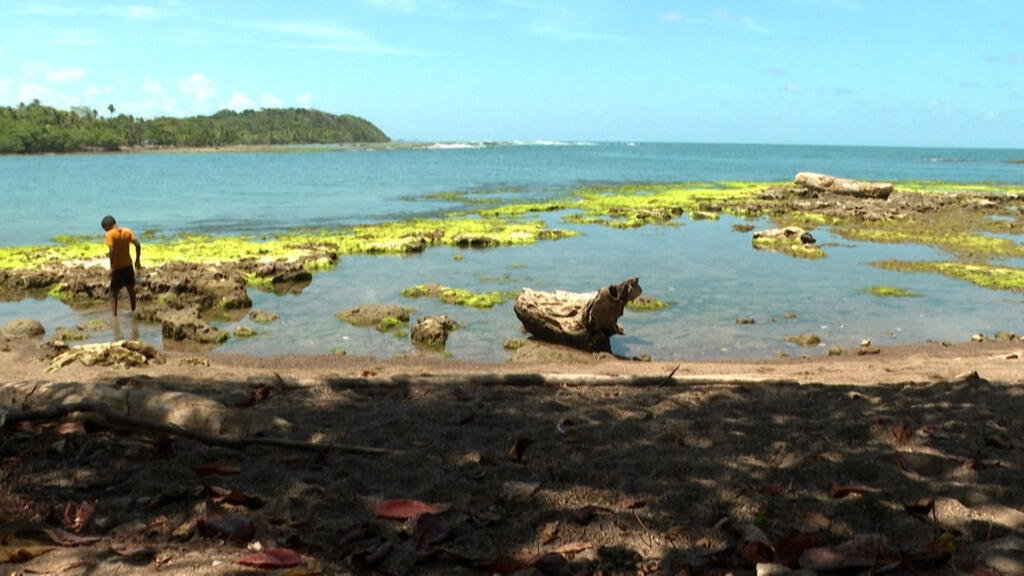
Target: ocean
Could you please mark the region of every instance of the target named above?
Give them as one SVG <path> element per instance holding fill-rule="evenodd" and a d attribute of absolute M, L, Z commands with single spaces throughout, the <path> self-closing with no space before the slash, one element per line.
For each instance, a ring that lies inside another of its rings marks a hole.
<path fill-rule="evenodd" d="M 343 257 L 336 269 L 318 274 L 302 294 L 277 295 L 250 289 L 255 308 L 277 313 L 281 319 L 268 325 L 249 324 L 260 333 L 254 338 L 229 340 L 214 353 L 278 354 L 343 352 L 383 357 L 415 352 L 408 339 L 348 325 L 334 318 L 335 312 L 364 303 L 396 303 L 418 309 L 415 316 L 444 313 L 463 325 L 450 336 L 446 354 L 460 360 L 503 361 L 511 354 L 502 347 L 506 339 L 523 336 L 510 301 L 485 311 L 447 305 L 434 300 L 402 298 L 402 288 L 433 281 L 474 291 L 553 290 L 590 291 L 637 275 L 646 294 L 673 304 L 658 312 L 626 312 L 620 321 L 627 334 L 612 338 L 614 352 L 626 356 L 648 355 L 655 360 L 770 357 L 779 354 L 823 354 L 829 346 L 855 347 L 865 338 L 881 344 L 968 340 L 973 333 L 1024 332 L 1024 298 L 1018 293 L 987 290 L 943 276 L 885 271 L 866 264 L 883 259 L 924 260 L 948 257 L 921 245 L 849 242 L 822 228 L 813 231 L 819 244 L 833 244 L 824 260 L 808 261 L 752 250 L 749 235 L 732 231 L 733 217 L 708 222 L 680 218 L 679 225 L 620 230 L 598 226 L 565 224 L 557 212 L 542 215 L 552 227 L 579 229 L 581 236 L 527 246 L 476 250 L 433 248 L 419 255 Z M 802 170 L 860 179 L 1024 183 L 1024 150 L 1009 150 L 690 144 L 533 142 L 529 143 L 461 143 L 374 149 L 321 149 L 283 152 L 165 153 L 0 157 L 0 198 L 4 199 L 0 246 L 46 244 L 60 234 L 96 236 L 99 255 L 103 252 L 100 219 L 108 212 L 136 232 L 268 235 L 303 228 L 327 228 L 443 215 L 466 207 L 448 193 L 462 193 L 510 203 L 555 198 L 580 186 L 644 182 L 789 181 Z M 76 312 L 54 298 L 0 303 L 0 325 L 15 317 L 32 316 L 52 330 L 107 316 L 107 308 Z M 95 341 L 137 332 L 141 339 L 163 346 L 158 326 L 134 324 L 124 316 L 115 331 L 98 331 Z M 862 291 L 872 285 L 894 286 L 922 294 L 917 298 L 878 298 Z M 820 335 L 819 349 L 795 348 L 784 337 L 807 332 Z M 740 316 L 756 318 L 756 324 L 736 324 Z M 248 320 L 219 323 L 225 330 Z"/>

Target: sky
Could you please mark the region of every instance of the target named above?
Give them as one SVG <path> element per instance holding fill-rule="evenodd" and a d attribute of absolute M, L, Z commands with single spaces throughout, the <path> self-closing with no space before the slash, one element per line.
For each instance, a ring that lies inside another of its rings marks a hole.
<path fill-rule="evenodd" d="M 209 115 L 223 109 L 309 108 L 364 117 L 397 141 L 572 141 L 685 142 L 1024 148 L 1024 2 L 1013 0 L 137 0 L 0 0 L 0 105 L 13 106 L 34 100 L 63 110 L 77 105 L 141 117 Z"/>

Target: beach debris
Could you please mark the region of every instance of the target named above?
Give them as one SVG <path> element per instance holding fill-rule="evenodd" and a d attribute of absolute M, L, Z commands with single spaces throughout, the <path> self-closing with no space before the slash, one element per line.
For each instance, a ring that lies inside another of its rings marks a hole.
<path fill-rule="evenodd" d="M 526 330 L 539 339 L 559 344 L 563 344 L 589 351 L 610 351 L 610 337 L 617 334 L 624 334 L 624 330 L 617 322 L 627 303 L 639 297 L 643 293 L 636 276 L 616 285 L 610 285 L 592 293 L 578 293 L 559 290 L 545 292 L 524 288 L 515 301 L 514 311 Z"/>
<path fill-rule="evenodd" d="M 861 198 L 886 199 L 892 194 L 894 187 L 892 183 L 880 182 L 873 182 L 840 178 L 824 174 L 811 172 L 800 172 L 795 176 L 794 183 L 807 189 L 814 191 L 850 195 Z"/>

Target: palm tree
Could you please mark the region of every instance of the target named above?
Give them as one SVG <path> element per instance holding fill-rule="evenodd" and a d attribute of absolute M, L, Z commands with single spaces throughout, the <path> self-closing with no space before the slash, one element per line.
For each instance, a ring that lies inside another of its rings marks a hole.
<path fill-rule="evenodd" d="M 115 108 L 113 104 L 109 104 L 107 108 L 112 118 L 115 111 Z"/>

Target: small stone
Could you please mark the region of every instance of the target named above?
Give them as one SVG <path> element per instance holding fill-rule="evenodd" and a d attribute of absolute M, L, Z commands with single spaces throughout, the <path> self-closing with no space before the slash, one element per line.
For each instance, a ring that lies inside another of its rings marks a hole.
<path fill-rule="evenodd" d="M 974 342 L 985 342 L 987 339 L 985 335 L 984 334 L 976 333 L 971 336 L 971 341 Z"/>
<path fill-rule="evenodd" d="M 838 346 L 833 346 L 828 349 L 828 356 L 840 356 L 844 353 L 842 347 Z"/>
<path fill-rule="evenodd" d="M 863 339 L 860 344 L 861 347 L 867 347 L 871 345 L 871 340 L 869 339 Z"/>
<path fill-rule="evenodd" d="M 735 319 L 737 324 L 742 324 L 747 325 L 756 324 L 756 319 L 752 317 L 739 317 Z"/>

